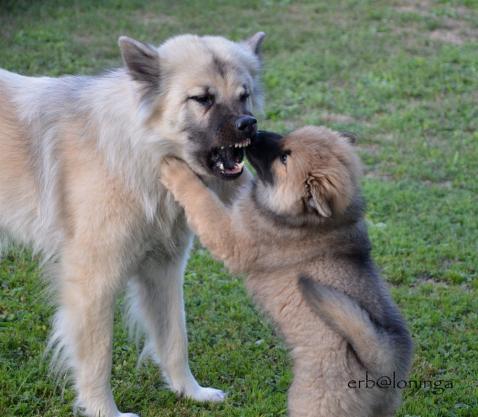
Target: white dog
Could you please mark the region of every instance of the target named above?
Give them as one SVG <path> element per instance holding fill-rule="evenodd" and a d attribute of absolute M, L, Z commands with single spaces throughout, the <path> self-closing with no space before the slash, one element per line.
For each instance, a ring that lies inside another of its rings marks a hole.
<path fill-rule="evenodd" d="M 167 41 L 158 48 L 124 37 L 119 40 L 125 67 L 97 77 L 32 78 L 0 70 L 0 237 L 8 236 L 18 243 L 31 246 L 54 264 L 53 286 L 59 300 L 50 346 L 57 361 L 71 370 L 77 394 L 77 406 L 86 416 L 100 417 L 136 416 L 119 412 L 113 398 L 109 382 L 111 367 L 113 308 L 118 291 L 128 282 L 128 297 L 133 317 L 146 333 L 145 351 L 160 363 L 165 378 L 175 392 L 200 401 L 221 401 L 225 395 L 220 390 L 200 387 L 189 369 L 182 286 L 184 269 L 192 236 L 186 224 L 184 214 L 158 180 L 160 159 L 167 153 L 183 158 L 227 201 L 242 180 L 244 148 L 257 128 L 251 111 L 261 103 L 259 50 L 265 34 L 259 33 L 239 44 L 220 37 L 178 36 Z"/>

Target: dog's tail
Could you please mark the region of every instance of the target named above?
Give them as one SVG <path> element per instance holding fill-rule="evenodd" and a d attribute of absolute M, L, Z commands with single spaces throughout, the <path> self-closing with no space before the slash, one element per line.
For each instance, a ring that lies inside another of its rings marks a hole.
<path fill-rule="evenodd" d="M 405 324 L 397 309 L 392 308 L 385 327 L 373 320 L 368 312 L 349 296 L 333 288 L 321 284 L 309 278 L 299 277 L 299 286 L 303 295 L 309 304 L 324 322 L 343 337 L 349 344 L 355 353 L 358 360 L 369 372 L 381 375 L 390 375 L 394 372 L 399 376 L 405 376 L 409 369 L 412 349 L 411 339 Z"/>

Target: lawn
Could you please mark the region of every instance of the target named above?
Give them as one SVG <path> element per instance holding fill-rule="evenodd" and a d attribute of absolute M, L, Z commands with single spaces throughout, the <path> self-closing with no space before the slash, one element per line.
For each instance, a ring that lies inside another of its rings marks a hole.
<path fill-rule="evenodd" d="M 368 221 L 374 256 L 411 328 L 415 346 L 412 380 L 449 382 L 444 390 L 426 386 L 405 389 L 400 417 L 478 417 L 478 0 L 446 1 L 271 1 L 156 1 L 124 0 L 46 1 L 0 0 L 0 66 L 20 73 L 54 75 L 75 73 L 92 74 L 120 64 L 117 36 L 125 34 L 155 43 L 177 33 L 220 34 L 238 40 L 260 30 L 267 32 L 264 48 L 265 111 L 260 127 L 283 132 L 307 124 L 322 124 L 359 133 L 358 147 L 365 165 L 364 192 L 368 202 Z M 137 347 L 127 339 L 118 304 L 112 384 L 120 409 L 138 412 L 144 417 L 162 416 L 187 417 L 261 417 L 286 415 L 286 392 L 292 376 L 286 350 L 266 319 L 256 312 L 244 290 L 241 280 L 231 276 L 199 246 L 189 262 L 185 284 L 191 365 L 200 383 L 225 389 L 230 395 L 223 405 L 207 405 L 179 399 L 166 390 L 157 369 L 151 363 L 136 369 Z M 53 309 L 46 298 L 37 260 L 17 248 L 0 260 L 0 416 L 70 417 L 73 391 L 65 384 L 52 382 L 43 355 Z"/>

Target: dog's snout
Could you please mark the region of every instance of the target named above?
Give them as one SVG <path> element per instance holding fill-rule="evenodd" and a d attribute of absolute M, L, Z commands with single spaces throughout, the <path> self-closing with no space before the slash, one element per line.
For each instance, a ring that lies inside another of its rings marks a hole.
<path fill-rule="evenodd" d="M 254 117 L 247 115 L 243 115 L 245 116 L 240 116 L 236 121 L 235 125 L 237 129 L 238 130 L 245 133 L 245 134 L 250 135 L 254 134 L 257 128 L 257 121 Z"/>

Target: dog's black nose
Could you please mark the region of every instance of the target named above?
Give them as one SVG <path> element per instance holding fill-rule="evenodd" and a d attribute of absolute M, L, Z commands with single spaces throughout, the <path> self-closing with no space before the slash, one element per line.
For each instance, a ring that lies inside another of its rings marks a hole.
<path fill-rule="evenodd" d="M 243 132 L 249 136 L 255 133 L 257 126 L 257 121 L 254 117 L 247 115 L 243 115 L 245 116 L 241 116 L 236 120 L 235 125 L 238 130 Z"/>

